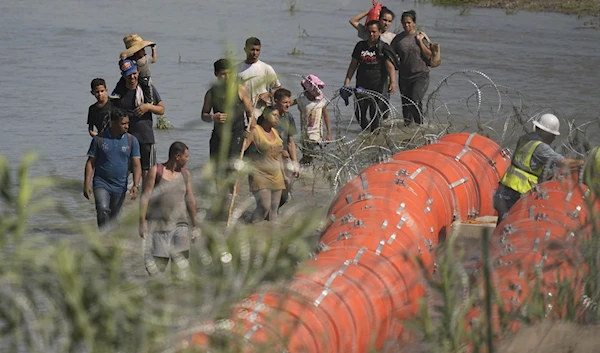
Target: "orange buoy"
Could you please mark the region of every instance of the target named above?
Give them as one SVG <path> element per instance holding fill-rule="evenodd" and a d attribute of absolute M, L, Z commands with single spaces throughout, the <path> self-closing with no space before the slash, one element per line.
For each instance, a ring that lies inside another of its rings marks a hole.
<path fill-rule="evenodd" d="M 455 160 L 440 153 L 428 150 L 417 149 L 400 152 L 392 156 L 393 159 L 400 160 L 406 160 L 421 163 L 435 170 L 445 178 L 447 187 L 451 190 L 454 197 L 458 219 L 469 219 L 474 218 L 478 215 L 479 203 L 479 198 L 477 188 L 474 182 L 474 178 L 470 173 L 467 168 Z"/>

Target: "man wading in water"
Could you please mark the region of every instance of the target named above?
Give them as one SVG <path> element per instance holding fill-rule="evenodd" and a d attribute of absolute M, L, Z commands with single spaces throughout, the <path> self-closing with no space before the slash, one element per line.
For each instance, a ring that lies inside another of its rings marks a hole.
<path fill-rule="evenodd" d="M 194 197 L 190 173 L 184 168 L 189 158 L 189 149 L 184 143 L 177 141 L 170 146 L 168 162 L 153 166 L 149 171 L 147 180 L 144 184 L 140 205 L 139 233 L 142 238 L 149 240 L 149 246 L 144 249 L 146 269 L 152 275 L 165 271 L 170 260 L 172 263 L 172 271 L 186 268 L 189 256 L 190 242 L 195 240 L 199 236 L 200 232 L 196 222 L 196 202 Z M 188 235 L 192 226 L 192 237 Z"/>

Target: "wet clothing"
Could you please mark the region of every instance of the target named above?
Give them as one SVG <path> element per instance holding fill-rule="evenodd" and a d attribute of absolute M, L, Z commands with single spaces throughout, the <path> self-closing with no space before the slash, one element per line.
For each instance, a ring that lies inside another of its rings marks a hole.
<path fill-rule="evenodd" d="M 297 132 L 294 116 L 289 112 L 285 112 L 280 115 L 280 119 L 275 127 L 283 143 L 283 150 L 290 152 L 289 151 L 289 145 L 288 145 L 290 137 L 293 137 Z"/>
<path fill-rule="evenodd" d="M 493 200 L 493 206 L 496 211 L 498 215 L 497 225 L 499 225 L 501 222 L 507 215 L 509 211 L 516 203 L 520 198 L 521 194 L 515 191 L 510 188 L 499 183 L 499 185 L 494 195 Z"/>
<path fill-rule="evenodd" d="M 427 91 L 429 84 L 429 74 L 430 70 L 425 60 L 421 49 L 416 38 L 416 33 L 410 34 L 403 32 L 395 37 L 391 44 L 391 46 L 398 58 L 398 79 L 399 89 L 402 96 L 402 110 L 406 126 L 414 121 L 418 124 L 422 124 L 422 101 Z"/>
<path fill-rule="evenodd" d="M 323 120 L 322 113 L 327 104 L 326 99 L 316 99 L 312 101 L 307 98 L 303 93 L 297 100 L 297 103 L 300 114 L 302 137 L 303 144 L 310 141 L 319 142 L 323 142 Z"/>
<path fill-rule="evenodd" d="M 112 104 L 109 99 L 102 107 L 98 107 L 98 103 L 95 103 L 90 106 L 88 110 L 88 115 L 87 122 L 89 130 L 91 130 L 95 127 L 97 132 L 99 133 L 105 130 L 109 126 L 110 118 L 110 112 L 112 108 Z"/>
<path fill-rule="evenodd" d="M 250 64 L 243 62 L 238 66 L 238 76 L 248 90 L 252 102 L 257 104 L 254 109 L 254 116 L 259 117 L 262 113 L 266 105 L 262 100 L 257 100 L 257 97 L 263 93 L 270 92 L 276 87 L 280 87 L 281 84 L 273 67 L 257 59 L 257 62 Z"/>
<path fill-rule="evenodd" d="M 98 187 L 93 189 L 95 208 L 96 208 L 97 222 L 99 228 L 101 228 L 111 221 L 117 218 L 120 213 L 126 196 L 126 192 L 111 192 L 103 188 Z"/>
<path fill-rule="evenodd" d="M 413 121 L 418 124 L 423 124 L 423 108 L 422 101 L 424 98 L 429 86 L 429 75 L 424 75 L 411 80 L 405 80 L 399 79 L 399 89 L 401 94 L 402 110 L 405 125 L 410 125 Z"/>
<path fill-rule="evenodd" d="M 209 154 L 212 161 L 217 164 L 222 146 L 221 146 L 226 127 L 230 135 L 230 142 L 225 146 L 225 158 L 230 160 L 239 158 L 243 145 L 244 139 L 243 135 L 246 127 L 245 107 L 243 101 L 239 96 L 239 89 L 232 102 L 226 102 L 227 86 L 221 83 L 219 83 L 210 88 L 211 98 L 212 113 L 228 113 L 228 119 L 232 120 L 227 123 L 214 123 L 214 125 L 209 144 Z M 227 109 L 229 106 L 230 110 Z"/>
<path fill-rule="evenodd" d="M 274 141 L 269 140 L 264 129 L 259 124 L 251 130 L 253 140 L 253 144 L 256 148 L 256 152 L 251 155 L 252 165 L 252 176 L 250 179 L 250 188 L 253 193 L 261 189 L 282 190 L 286 188 L 285 186 L 283 174 L 281 167 L 281 163 L 283 146 L 283 142 L 279 136 L 276 129 L 273 129 L 275 137 Z"/>
<path fill-rule="evenodd" d="M 155 144 L 155 139 L 153 131 L 153 116 L 152 112 L 148 111 L 142 117 L 137 117 L 134 112 L 137 107 L 146 101 L 141 90 L 142 85 L 139 85 L 140 91 L 136 89 L 128 90 L 128 89 L 121 94 L 119 99 L 114 101 L 114 104 L 126 110 L 130 119 L 129 133 L 133 134 L 138 140 L 140 144 Z M 154 86 L 152 86 L 153 100 L 153 104 L 156 105 L 162 101 L 159 93 Z"/>
<path fill-rule="evenodd" d="M 181 172 L 172 180 L 161 179 L 159 183 L 154 187 L 150 198 L 146 217 L 148 224 L 149 233 L 162 232 L 169 232 L 180 226 L 185 226 L 189 225 L 187 207 L 185 200 L 187 191 L 186 179 Z"/>
<path fill-rule="evenodd" d="M 175 257 L 174 255 L 188 251 L 190 248 L 190 243 L 189 228 L 186 226 L 179 226 L 169 231 L 160 231 L 152 233 L 150 240 L 150 252 L 152 256 L 160 258 L 167 258 L 167 259 Z M 182 255 L 182 257 L 187 258 L 187 256 Z"/>
<path fill-rule="evenodd" d="M 156 149 L 154 143 L 144 143 L 140 144 L 141 170 L 148 170 L 153 167 L 156 163 Z"/>
<path fill-rule="evenodd" d="M 367 40 L 361 41 L 356 44 L 351 57 L 358 61 L 358 65 L 356 75 L 356 87 L 361 87 L 367 89 L 376 91 L 380 93 L 384 92 L 383 88 L 387 81 L 388 73 L 385 62 L 389 57 L 384 53 L 388 53 L 392 50 L 389 45 L 380 41 L 379 41 L 374 45 L 370 46 Z"/>
<path fill-rule="evenodd" d="M 352 54 L 352 58 L 358 60 L 358 65 L 356 75 L 356 86 L 381 93 L 381 97 L 370 94 L 357 92 L 355 96 L 355 116 L 360 125 L 363 130 L 370 126 L 371 131 L 376 130 L 379 126 L 380 117 L 388 110 L 388 100 L 387 96 L 389 79 L 385 61 L 389 60 L 395 63 L 395 56 L 389 45 L 380 40 L 374 45 L 371 46 L 366 40 L 357 43 Z M 367 116 L 367 109 L 369 112 L 370 120 Z"/>
<path fill-rule="evenodd" d="M 428 75 L 430 70 L 425 60 L 424 60 L 422 51 L 416 38 L 417 33 L 409 34 L 402 32 L 395 37 L 390 46 L 396 54 L 399 60 L 399 64 L 398 73 L 400 78 L 406 80 L 411 80 L 419 76 Z"/>
<path fill-rule="evenodd" d="M 227 86 L 223 84 L 217 84 L 210 88 L 211 96 L 212 113 L 228 113 L 228 120 L 231 119 L 229 130 L 233 135 L 243 135 L 246 126 L 245 107 L 243 102 L 239 95 L 239 91 L 234 97 L 233 102 L 226 102 Z M 228 124 L 215 123 L 213 129 L 213 135 L 217 135 L 219 137 L 223 136 L 224 130 Z M 232 105 L 230 110 L 227 109 L 228 105 Z"/>
<path fill-rule="evenodd" d="M 87 155 L 95 159 L 95 163 L 93 181 L 93 188 L 102 188 L 112 193 L 124 193 L 127 189 L 127 182 L 130 158 L 140 158 L 140 145 L 134 136 L 130 146 L 127 132 L 121 136 L 111 136 L 109 128 L 92 139 Z M 98 142 L 100 137 L 102 137 L 102 144 Z"/>

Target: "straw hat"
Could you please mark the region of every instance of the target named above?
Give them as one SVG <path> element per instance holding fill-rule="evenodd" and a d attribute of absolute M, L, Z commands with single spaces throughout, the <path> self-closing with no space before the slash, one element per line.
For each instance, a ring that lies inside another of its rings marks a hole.
<path fill-rule="evenodd" d="M 124 37 L 123 39 L 124 45 L 125 43 L 126 50 L 122 52 L 127 58 L 131 56 L 141 49 L 145 48 L 145 47 L 150 45 L 154 45 L 156 43 L 149 41 L 145 41 L 137 34 L 131 34 Z"/>

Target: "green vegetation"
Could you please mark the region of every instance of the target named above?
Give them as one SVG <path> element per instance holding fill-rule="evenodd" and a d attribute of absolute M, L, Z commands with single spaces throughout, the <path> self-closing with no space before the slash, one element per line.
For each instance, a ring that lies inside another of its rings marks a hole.
<path fill-rule="evenodd" d="M 173 126 L 167 118 L 163 115 L 158 115 L 160 116 L 157 116 L 156 128 L 160 130 L 165 130 L 174 128 L 173 127 Z"/>
<path fill-rule="evenodd" d="M 317 226 L 316 218 L 310 214 L 284 221 L 285 228 L 269 224 L 262 232 L 253 227 L 237 225 L 227 229 L 220 223 L 208 221 L 202 223 L 202 238 L 193 245 L 189 265 L 179 266 L 183 270 L 176 278 L 169 275 L 150 277 L 146 275 L 142 255 L 142 241 L 137 234 L 137 207 L 127 207 L 118 225 L 107 234 L 98 231 L 94 225 L 74 219 L 62 210 L 60 203 L 46 196 L 48 190 L 59 190 L 63 194 L 71 189 L 79 194 L 81 187 L 77 182 L 63 182 L 51 177 L 29 178 L 29 171 L 35 160 L 35 155 L 27 154 L 16 172 L 9 170 L 7 160 L 0 156 L 0 249 L 4 258 L 0 265 L 0 314 L 2 351 L 17 351 L 17 347 L 28 352 L 88 352 L 92 353 L 137 352 L 164 352 L 177 346 L 183 340 L 183 330 L 199 331 L 204 323 L 228 317 L 231 307 L 263 284 L 284 282 L 295 272 L 296 264 L 309 256 L 308 240 Z M 41 212 L 52 213 L 67 223 L 68 234 L 60 238 L 35 235 L 35 217 Z"/>
<path fill-rule="evenodd" d="M 476 7 L 497 8 L 502 8 L 507 10 L 507 14 L 515 14 L 518 10 L 541 11 L 556 12 L 570 14 L 574 14 L 580 16 L 600 16 L 600 0 L 431 0 L 432 4 L 438 6 Z"/>

